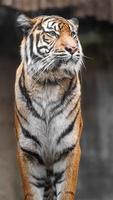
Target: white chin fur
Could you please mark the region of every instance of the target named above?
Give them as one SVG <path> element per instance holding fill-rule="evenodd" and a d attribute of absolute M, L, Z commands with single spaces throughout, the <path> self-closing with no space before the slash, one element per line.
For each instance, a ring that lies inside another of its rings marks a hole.
<path fill-rule="evenodd" d="M 64 69 L 72 73 L 73 74 L 77 73 L 81 70 L 82 62 L 83 64 L 82 57 L 81 55 L 79 59 L 77 62 L 74 62 L 74 60 L 70 61 L 66 64 L 62 64 L 60 68 L 60 69 Z"/>

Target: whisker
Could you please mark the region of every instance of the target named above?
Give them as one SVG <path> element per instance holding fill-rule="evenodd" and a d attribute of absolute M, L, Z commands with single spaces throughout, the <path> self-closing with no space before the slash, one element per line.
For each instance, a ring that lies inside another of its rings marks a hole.
<path fill-rule="evenodd" d="M 89 56 L 82 55 L 83 57 L 89 59 L 89 60 L 93 60 L 93 61 L 95 60 L 91 57 L 87 57 Z"/>
<path fill-rule="evenodd" d="M 34 77 L 38 77 L 36 78 L 35 79 L 36 83 L 40 78 L 40 75 L 44 73 L 46 70 L 50 69 L 51 65 L 53 64 L 54 60 L 51 60 L 51 62 L 49 57 L 48 62 L 46 60 L 45 64 L 44 64 L 42 69 L 41 70 L 37 70 L 37 71 L 34 75 Z"/>
<path fill-rule="evenodd" d="M 37 62 L 37 65 L 38 66 L 37 69 L 35 69 L 35 74 L 32 75 L 36 75 L 37 74 L 37 72 L 40 73 L 44 68 L 47 64 L 49 59 L 50 60 L 50 58 L 47 57 L 43 58 L 41 61 Z M 39 65 L 39 66 L 38 65 Z"/>
<path fill-rule="evenodd" d="M 81 60 L 81 63 L 85 69 L 86 69 L 86 68 L 85 64 L 83 60 Z"/>

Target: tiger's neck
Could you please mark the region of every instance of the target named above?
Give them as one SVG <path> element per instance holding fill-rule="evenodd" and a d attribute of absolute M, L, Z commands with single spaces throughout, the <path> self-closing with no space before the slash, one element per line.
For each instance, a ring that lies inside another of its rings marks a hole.
<path fill-rule="evenodd" d="M 58 77 L 58 73 L 54 75 L 53 73 L 48 74 L 47 73 L 45 77 L 42 76 L 42 78 L 35 80 L 29 76 L 24 67 L 24 65 L 23 64 L 22 75 L 24 84 L 30 96 L 34 99 L 42 99 L 42 100 L 51 102 L 52 101 L 57 101 L 57 100 L 65 98 L 67 95 L 68 97 L 68 93 L 73 93 L 73 92 L 77 94 L 78 95 L 82 94 L 81 93 L 80 83 L 78 74 L 77 74 L 74 76 L 70 76 L 66 77 L 65 75 L 63 78 L 63 74 L 60 74 Z"/>

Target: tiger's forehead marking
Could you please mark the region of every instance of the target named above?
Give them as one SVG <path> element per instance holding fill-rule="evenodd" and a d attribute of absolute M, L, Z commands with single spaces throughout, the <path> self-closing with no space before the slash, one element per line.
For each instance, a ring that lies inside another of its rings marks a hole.
<path fill-rule="evenodd" d="M 69 24 L 69 22 L 63 18 L 59 17 L 48 17 L 50 18 L 43 19 L 42 25 L 44 29 L 53 30 L 57 31 L 61 31 L 65 30 L 70 31 L 72 28 L 71 24 Z"/>

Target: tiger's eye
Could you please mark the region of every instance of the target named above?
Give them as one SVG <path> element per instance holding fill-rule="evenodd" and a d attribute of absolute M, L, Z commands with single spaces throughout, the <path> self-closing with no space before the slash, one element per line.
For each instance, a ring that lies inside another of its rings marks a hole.
<path fill-rule="evenodd" d="M 74 31 L 72 31 L 71 34 L 71 36 L 75 38 L 77 35 L 78 34 Z"/>
<path fill-rule="evenodd" d="M 51 36 L 58 37 L 58 35 L 55 31 L 51 31 L 47 33 Z"/>

